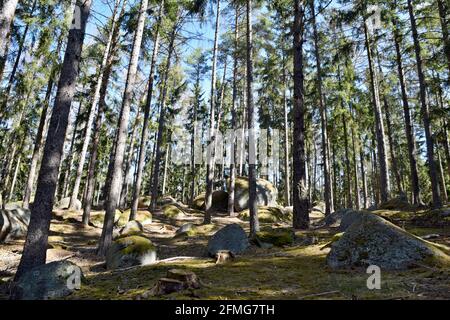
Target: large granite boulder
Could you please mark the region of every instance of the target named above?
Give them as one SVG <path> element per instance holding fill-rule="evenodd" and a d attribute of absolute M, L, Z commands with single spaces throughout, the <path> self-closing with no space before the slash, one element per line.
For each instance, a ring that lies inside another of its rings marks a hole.
<path fill-rule="evenodd" d="M 22 209 L 4 210 L 0 210 L 0 242 L 9 241 L 9 240 L 18 239 L 24 238 L 26 235 L 31 213 L 30 210 L 21 208 Z"/>
<path fill-rule="evenodd" d="M 258 207 L 258 218 L 260 222 L 265 223 L 291 223 L 293 215 L 293 211 L 288 208 L 284 208 L 280 206 L 268 207 Z M 248 221 L 250 217 L 249 208 L 239 213 L 239 218 L 243 220 Z"/>
<path fill-rule="evenodd" d="M 27 272 L 20 278 L 18 282 L 14 284 L 12 297 L 13 299 L 28 300 L 44 300 L 61 298 L 69 295 L 75 290 L 79 289 L 83 279 L 83 274 L 80 267 L 71 262 L 66 260 L 56 261 L 36 267 Z"/>
<path fill-rule="evenodd" d="M 212 199 L 212 206 L 213 210 L 217 211 L 226 212 L 228 208 L 228 200 L 229 194 L 225 191 L 221 190 L 217 190 L 213 192 Z M 192 206 L 194 209 L 201 210 L 205 210 L 205 193 L 202 193 L 193 200 Z"/>
<path fill-rule="evenodd" d="M 70 202 L 70 197 L 67 197 L 62 199 L 57 203 L 56 208 L 60 210 L 65 210 L 69 208 Z M 78 211 L 82 209 L 82 205 L 81 201 L 77 199 L 75 202 L 75 206 L 74 210 Z"/>
<path fill-rule="evenodd" d="M 249 247 L 249 241 L 247 235 L 243 228 L 237 224 L 230 224 L 221 229 L 215 233 L 209 241 L 207 246 L 208 256 L 214 257 L 218 251 L 226 250 L 231 252 L 234 254 L 240 254 Z"/>
<path fill-rule="evenodd" d="M 141 235 L 144 231 L 144 229 L 142 225 L 139 221 L 133 220 L 131 221 L 129 221 L 124 227 L 123 226 L 119 232 L 119 236 L 122 237 L 126 237 L 136 235 Z"/>
<path fill-rule="evenodd" d="M 333 228 L 339 228 L 340 231 L 344 231 L 349 225 L 363 213 L 363 211 L 356 211 L 352 209 L 341 209 L 334 212 L 327 216 L 318 223 L 319 226 L 325 226 Z"/>
<path fill-rule="evenodd" d="M 278 191 L 274 185 L 268 181 L 263 179 L 257 179 L 256 186 L 256 202 L 257 206 L 270 206 L 272 207 L 277 206 Z M 235 193 L 234 206 L 236 211 L 240 212 L 248 208 L 249 194 L 249 183 L 248 178 L 240 177 L 236 178 L 235 185 Z"/>
<path fill-rule="evenodd" d="M 157 260 L 156 248 L 149 239 L 139 236 L 133 235 L 135 236 L 121 237 L 114 241 L 108 251 L 106 257 L 106 266 L 108 270 L 123 268 L 140 265 L 147 265 L 152 264 Z"/>
<path fill-rule="evenodd" d="M 369 213 L 363 213 L 361 217 L 348 227 L 342 237 L 331 245 L 331 250 L 327 257 L 327 264 L 334 269 L 358 267 L 366 267 L 370 265 L 376 265 L 385 270 L 401 270 L 422 265 L 441 266 L 450 266 L 450 249 L 444 246 L 432 243 L 415 236 L 382 218 L 376 215 Z"/>

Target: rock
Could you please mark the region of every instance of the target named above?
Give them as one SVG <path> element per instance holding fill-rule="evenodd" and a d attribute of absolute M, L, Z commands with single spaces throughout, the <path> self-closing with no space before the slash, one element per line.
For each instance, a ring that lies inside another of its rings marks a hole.
<path fill-rule="evenodd" d="M 215 211 L 226 212 L 228 208 L 228 198 L 229 196 L 227 192 L 222 190 L 217 190 L 213 192 L 212 199 L 212 207 Z M 205 210 L 205 193 L 202 193 L 194 199 L 192 204 L 192 208 L 199 210 Z"/>
<path fill-rule="evenodd" d="M 151 201 L 151 197 L 149 196 L 140 196 L 138 200 L 138 209 L 148 209 L 150 205 Z"/>
<path fill-rule="evenodd" d="M 327 216 L 318 223 L 317 225 L 330 227 L 335 228 L 339 228 L 339 230 L 344 231 L 354 220 L 358 218 L 362 211 L 356 211 L 352 209 L 342 209 L 334 212 Z"/>
<path fill-rule="evenodd" d="M 222 264 L 231 261 L 235 259 L 235 255 L 231 251 L 227 250 L 221 250 L 217 252 L 215 256 L 216 262 L 216 264 Z"/>
<path fill-rule="evenodd" d="M 364 213 L 362 217 L 354 222 L 338 240 L 331 245 L 331 250 L 327 257 L 327 263 L 331 268 L 336 269 L 355 267 L 366 267 L 370 265 L 376 265 L 385 270 L 401 270 L 421 265 L 442 266 L 450 266 L 449 248 L 423 240 L 411 234 L 378 216 L 370 213 Z"/>
<path fill-rule="evenodd" d="M 176 230 L 176 234 L 178 234 L 185 233 L 190 231 L 194 228 L 195 224 L 191 223 L 187 223 L 185 224 L 184 224 L 179 228 Z"/>
<path fill-rule="evenodd" d="M 323 201 L 319 201 L 319 202 L 314 203 L 311 211 L 310 216 L 312 218 L 324 218 L 325 216 L 325 204 Z"/>
<path fill-rule="evenodd" d="M 411 223 L 418 226 L 427 227 L 439 228 L 444 227 L 450 227 L 450 208 L 442 208 L 440 209 L 435 209 L 427 211 L 422 214 L 417 214 L 411 219 Z"/>
<path fill-rule="evenodd" d="M 279 222 L 290 223 L 292 220 L 292 212 L 288 208 L 284 208 L 279 206 L 273 207 L 258 207 L 258 218 L 260 222 L 267 223 L 281 223 Z M 249 210 L 247 209 L 240 213 L 238 217 L 243 220 L 248 221 L 250 216 Z"/>
<path fill-rule="evenodd" d="M 273 184 L 266 180 L 262 179 L 257 179 L 256 186 L 256 202 L 257 206 L 270 206 L 272 207 L 277 206 L 278 191 Z M 236 212 L 240 212 L 248 208 L 249 194 L 249 185 L 248 178 L 238 177 L 235 183 L 235 200 L 234 205 Z"/>
<path fill-rule="evenodd" d="M 395 210 L 408 211 L 412 211 L 416 208 L 408 202 L 406 195 L 400 195 L 400 196 L 389 200 L 386 202 L 382 203 L 379 207 L 379 209 L 386 210 Z"/>
<path fill-rule="evenodd" d="M 78 289 L 83 279 L 83 274 L 80 267 L 71 262 L 66 260 L 56 261 L 36 267 L 25 273 L 14 286 L 12 297 L 13 299 L 28 300 L 39 300 L 58 299 L 70 295 L 73 291 Z"/>
<path fill-rule="evenodd" d="M 288 228 L 264 228 L 259 232 L 255 235 L 257 236 L 258 240 L 264 243 L 269 243 L 275 246 L 281 247 L 287 245 L 291 245 L 294 241 L 295 235 L 292 229 Z"/>
<path fill-rule="evenodd" d="M 186 286 L 187 288 L 192 289 L 197 289 L 201 287 L 199 279 L 195 273 L 191 271 L 179 269 L 171 269 L 167 271 L 167 273 L 166 278 L 173 279 L 183 282 Z"/>
<path fill-rule="evenodd" d="M 152 222 L 152 213 L 146 210 L 138 210 L 136 213 L 135 219 L 133 220 L 137 221 L 143 225 L 151 224 Z M 116 212 L 115 221 L 115 225 L 121 227 L 125 226 L 129 221 L 130 213 L 131 215 L 131 210 L 129 209 L 122 212 L 121 212 L 117 210 Z"/>
<path fill-rule="evenodd" d="M 142 225 L 139 221 L 133 220 L 131 221 L 130 221 L 120 230 L 119 235 L 120 237 L 124 237 L 136 235 L 140 235 L 142 234 L 144 230 Z"/>
<path fill-rule="evenodd" d="M 168 205 L 171 204 L 177 204 L 177 202 L 173 197 L 169 196 L 163 196 L 162 198 L 157 201 L 157 205 L 162 206 Z"/>
<path fill-rule="evenodd" d="M 208 254 L 212 257 L 215 257 L 216 253 L 221 250 L 226 250 L 230 251 L 234 254 L 240 254 L 249 247 L 249 243 L 247 235 L 245 231 L 237 224 L 230 224 L 221 229 L 215 233 L 209 241 L 207 247 Z"/>
<path fill-rule="evenodd" d="M 0 242 L 9 241 L 9 240 L 18 239 L 24 238 L 26 235 L 31 213 L 30 210 L 21 208 L 22 209 L 4 210 L 0 210 Z"/>
<path fill-rule="evenodd" d="M 130 236 L 117 239 L 112 244 L 106 255 L 106 266 L 108 270 L 123 268 L 139 265 L 147 265 L 152 264 L 157 260 L 156 248 L 150 240 L 140 236 Z"/>
<path fill-rule="evenodd" d="M 172 204 L 170 204 L 162 207 L 162 212 L 165 217 L 172 219 L 181 219 L 185 217 L 186 215 L 184 211 L 179 208 L 179 207 Z"/>
<path fill-rule="evenodd" d="M 195 273 L 190 271 L 178 269 L 169 269 L 166 276 L 167 277 L 158 279 L 156 285 L 150 290 L 149 295 L 157 296 L 166 295 L 171 293 L 183 291 L 188 289 L 192 290 L 194 289 L 198 289 L 201 287 L 199 279 Z"/>
<path fill-rule="evenodd" d="M 58 203 L 56 207 L 60 210 L 65 210 L 69 208 L 70 201 L 70 197 L 66 197 L 66 198 L 61 199 Z M 82 205 L 81 201 L 77 199 L 75 202 L 75 206 L 74 210 L 78 211 L 82 209 Z"/>

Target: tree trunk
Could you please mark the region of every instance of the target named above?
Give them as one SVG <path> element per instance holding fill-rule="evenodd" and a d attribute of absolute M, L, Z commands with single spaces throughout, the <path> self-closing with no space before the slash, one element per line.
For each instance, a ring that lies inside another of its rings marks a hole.
<path fill-rule="evenodd" d="M 305 119 L 306 107 L 304 103 L 303 45 L 304 37 L 304 10 L 303 1 L 298 0 L 294 0 L 294 16 L 293 31 L 294 67 L 294 91 L 293 110 L 294 114 L 293 153 L 293 193 L 292 197 L 293 201 L 293 227 L 296 229 L 309 229 L 309 212 L 310 206 L 307 193 L 308 191 L 306 175 L 305 135 L 306 137 L 305 124 Z"/>
<path fill-rule="evenodd" d="M 388 171 L 388 166 L 386 152 L 386 147 L 384 126 L 382 116 L 379 90 L 378 77 L 373 61 L 369 33 L 366 20 L 364 23 L 365 43 L 367 52 L 370 76 L 370 82 L 373 99 L 373 111 L 375 116 L 376 130 L 376 134 L 378 157 L 380 173 L 380 178 L 381 202 L 387 202 L 390 194 L 390 185 Z"/>
<path fill-rule="evenodd" d="M 15 278 L 15 282 L 26 272 L 34 267 L 45 264 L 46 260 L 46 252 L 48 244 L 48 237 L 59 167 L 63 151 L 63 146 L 69 118 L 71 103 L 75 92 L 76 80 L 78 75 L 82 49 L 86 26 L 91 4 L 91 0 L 86 0 L 80 7 L 80 29 L 74 28 L 69 31 L 68 40 L 52 114 L 45 146 L 43 158 L 38 179 L 37 189 L 34 203 L 31 210 L 31 215 L 26 239 L 22 256 Z"/>
<path fill-rule="evenodd" d="M 412 203 L 416 205 L 421 203 L 421 198 L 417 165 L 416 154 L 417 154 L 410 109 L 408 99 L 408 95 L 405 81 L 403 65 L 400 46 L 401 38 L 397 25 L 398 23 L 397 19 L 393 20 L 394 26 L 394 41 L 396 53 L 396 60 L 397 66 L 402 99 L 405 127 L 405 132 L 407 141 L 410 172 L 410 176 L 412 195 Z"/>
<path fill-rule="evenodd" d="M 450 13 L 450 5 L 448 2 L 445 4 L 443 0 L 437 0 L 439 14 L 443 37 L 444 53 L 447 59 L 449 76 L 448 81 L 449 86 L 450 84 L 450 38 L 448 26 L 448 17 Z"/>
<path fill-rule="evenodd" d="M 438 160 L 439 166 L 440 180 L 440 184 L 442 192 L 443 198 L 444 203 L 447 203 L 448 199 L 446 182 L 442 162 L 441 156 L 438 148 L 437 153 Z"/>
<path fill-rule="evenodd" d="M 407 0 L 409 14 L 412 30 L 416 60 L 418 79 L 419 77 L 420 99 L 420 104 L 424 127 L 427 149 L 427 154 L 432 193 L 432 204 L 433 208 L 438 208 L 442 206 L 437 169 L 434 153 L 434 139 L 431 130 L 431 122 L 429 108 L 427 101 L 426 82 L 423 67 L 421 48 L 420 41 L 417 28 L 416 19 L 414 15 L 413 5 L 411 0 Z"/>
<path fill-rule="evenodd" d="M 325 99 L 323 92 L 322 69 L 319 39 L 317 28 L 315 13 L 315 5 L 314 0 L 310 1 L 310 2 L 314 41 L 314 49 L 316 61 L 317 77 L 317 83 L 319 99 L 320 117 L 321 124 L 322 152 L 322 157 L 324 181 L 324 191 L 325 211 L 325 215 L 328 215 L 334 211 L 331 187 L 331 177 L 329 165 L 328 144 L 327 119 L 327 111 Z"/>
<path fill-rule="evenodd" d="M 120 24 L 116 22 L 112 32 L 112 38 L 107 60 L 101 81 L 101 87 L 99 93 L 98 110 L 94 125 L 94 135 L 92 143 L 88 173 L 86 181 L 87 185 L 86 196 L 83 202 L 84 207 L 82 221 L 83 225 L 88 225 L 90 217 L 91 208 L 94 195 L 95 181 L 95 173 L 97 161 L 100 136 L 103 120 L 104 112 L 106 108 L 106 96 L 110 77 L 112 72 L 113 62 L 118 50 L 118 43 L 120 31 Z M 117 19 L 117 21 L 121 19 L 125 13 L 127 0 L 122 3 L 121 12 Z M 101 194 L 101 188 L 99 188 L 98 196 Z"/>
<path fill-rule="evenodd" d="M 250 238 L 255 237 L 257 232 L 260 230 L 256 200 L 256 140 L 255 123 L 254 108 L 253 85 L 254 78 L 253 69 L 253 42 L 252 19 L 252 0 L 247 0 L 247 32 L 246 36 L 247 40 L 247 57 L 246 55 L 247 63 L 247 117 L 249 141 L 248 152 L 249 162 L 248 167 L 249 171 L 248 175 L 249 183 L 249 200 L 248 204 L 250 216 Z"/>
<path fill-rule="evenodd" d="M 144 117 L 139 150 L 139 155 L 136 172 L 136 179 L 133 191 L 132 205 L 131 206 L 130 221 L 135 219 L 136 213 L 138 209 L 139 196 L 140 196 L 144 167 L 145 155 L 147 147 L 148 138 L 149 132 L 148 128 L 149 124 L 150 112 L 153 96 L 154 82 L 157 60 L 159 49 L 160 32 L 161 22 L 163 18 L 164 10 L 164 0 L 162 0 L 160 4 L 157 23 L 154 38 L 154 42 L 147 90 L 147 95 L 144 110 Z"/>
<path fill-rule="evenodd" d="M 363 208 L 366 209 L 369 207 L 368 200 L 367 180 L 366 176 L 365 157 L 364 150 L 365 144 L 364 141 L 361 147 L 360 145 L 360 161 L 361 169 L 360 167 L 361 173 L 363 197 Z"/>
<path fill-rule="evenodd" d="M 112 241 L 113 226 L 115 213 L 120 195 L 122 179 L 122 168 L 124 157 L 130 111 L 139 58 L 148 4 L 148 0 L 142 0 L 140 6 L 137 25 L 133 42 L 133 47 L 130 58 L 127 77 L 118 126 L 116 137 L 116 147 L 114 161 L 111 167 L 111 182 L 107 187 L 107 193 L 106 210 L 102 234 L 97 253 L 101 256 L 105 255 Z"/>
<path fill-rule="evenodd" d="M 105 69 L 108 59 L 110 49 L 113 38 L 113 31 L 115 28 L 116 20 L 116 16 L 120 0 L 115 0 L 114 10 L 111 18 L 112 22 L 111 29 L 103 54 L 102 61 L 98 73 L 97 81 L 88 117 L 86 124 L 85 132 L 82 147 L 76 172 L 75 181 L 70 200 L 69 209 L 74 210 L 75 208 L 80 186 L 87 153 L 90 141 L 93 123 L 97 109 L 97 105 L 100 97 L 100 91 Z"/>
<path fill-rule="evenodd" d="M 207 161 L 206 182 L 205 209 L 204 224 L 211 224 L 212 197 L 214 186 L 214 174 L 215 156 L 214 152 L 215 146 L 215 106 L 216 102 L 215 98 L 216 94 L 216 71 L 217 61 L 218 41 L 220 22 L 220 0 L 217 0 L 215 30 L 213 50 L 211 86 L 210 109 L 210 124 L 208 141 L 207 146 Z"/>
<path fill-rule="evenodd" d="M 18 1 L 19 0 L 3 0 L 0 9 L 0 79 L 2 79 L 4 70 L 6 63 L 9 48 L 11 27 L 12 26 Z"/>
<path fill-rule="evenodd" d="M 152 181 L 153 179 L 151 194 L 151 202 L 150 209 L 152 211 L 156 209 L 159 187 L 159 180 L 160 168 L 161 156 L 162 152 L 161 150 L 163 142 L 163 136 L 165 125 L 166 101 L 168 82 L 168 78 L 171 66 L 171 62 L 174 49 L 175 40 L 178 26 L 176 21 L 175 21 L 170 37 L 170 42 L 169 44 L 167 61 L 163 79 L 161 83 L 163 87 L 160 100 L 160 113 L 159 118 L 157 139 L 153 167 Z"/>
<path fill-rule="evenodd" d="M 239 8 L 237 4 L 235 4 L 235 24 L 234 37 L 233 68 L 233 87 L 232 92 L 231 127 L 233 132 L 230 144 L 230 150 L 231 154 L 229 186 L 228 209 L 228 213 L 230 216 L 234 216 L 235 183 L 236 175 L 236 131 L 237 115 L 238 93 L 238 66 L 239 24 Z"/>

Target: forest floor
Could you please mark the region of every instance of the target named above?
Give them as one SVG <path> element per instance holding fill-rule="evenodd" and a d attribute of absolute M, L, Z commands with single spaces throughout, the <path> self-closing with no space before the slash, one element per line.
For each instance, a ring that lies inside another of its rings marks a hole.
<path fill-rule="evenodd" d="M 187 222 L 201 223 L 202 215 L 195 212 L 180 220 L 167 220 L 156 212 L 153 216 L 153 223 L 145 226 L 145 235 L 157 245 L 159 260 L 175 257 L 190 257 L 169 262 L 163 260 L 153 265 L 110 271 L 105 270 L 104 260 L 94 254 L 101 231 L 99 227 L 82 227 L 80 212 L 56 211 L 52 221 L 47 254 L 47 262 L 64 259 L 68 259 L 81 267 L 86 278 L 80 289 L 66 299 L 141 299 L 170 268 L 185 269 L 195 272 L 201 280 L 202 288 L 158 297 L 164 299 L 450 299 L 450 270 L 442 270 L 425 267 L 419 267 L 411 270 L 390 272 L 382 271 L 381 290 L 369 290 L 366 285 L 368 274 L 363 270 L 348 270 L 338 271 L 329 269 L 326 264 L 326 256 L 330 249 L 321 249 L 333 236 L 337 231 L 331 228 L 313 228 L 308 231 L 296 231 L 296 241 L 293 245 L 280 248 L 265 249 L 253 246 L 233 261 L 223 264 L 216 264 L 214 260 L 207 257 L 206 248 L 209 237 L 226 224 L 238 223 L 248 232 L 249 224 L 237 218 L 232 218 L 215 213 L 212 224 L 200 228 L 196 235 L 177 242 L 171 241 L 178 227 Z M 377 212 L 418 236 L 437 234 L 437 238 L 432 241 L 450 246 L 450 226 L 419 226 L 411 223 L 414 213 L 384 210 Z M 0 245 L 0 299 L 6 299 L 8 295 L 8 283 L 13 277 L 21 256 L 23 240 Z M 304 239 L 313 236 L 318 240 L 312 245 L 304 245 Z M 318 221 L 319 217 L 313 217 L 313 225 Z M 93 215 L 102 215 L 99 210 Z"/>

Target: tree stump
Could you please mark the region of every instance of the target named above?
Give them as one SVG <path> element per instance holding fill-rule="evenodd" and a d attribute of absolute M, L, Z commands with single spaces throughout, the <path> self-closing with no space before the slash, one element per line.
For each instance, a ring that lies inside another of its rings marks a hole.
<path fill-rule="evenodd" d="M 216 264 L 222 264 L 232 260 L 234 260 L 235 256 L 234 253 L 228 250 L 221 250 L 217 252 L 215 256 L 216 260 Z"/>
<path fill-rule="evenodd" d="M 178 280 L 179 281 L 183 282 L 186 286 L 187 288 L 192 289 L 196 289 L 200 288 L 200 282 L 196 274 L 193 272 L 187 270 L 175 269 L 170 269 L 172 270 L 168 270 L 166 277 L 170 279 Z"/>

